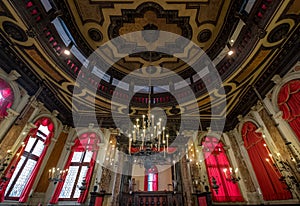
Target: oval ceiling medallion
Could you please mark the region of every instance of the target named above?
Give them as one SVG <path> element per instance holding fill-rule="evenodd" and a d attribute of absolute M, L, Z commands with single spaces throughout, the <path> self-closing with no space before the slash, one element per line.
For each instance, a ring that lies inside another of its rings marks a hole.
<path fill-rule="evenodd" d="M 200 43 L 202 43 L 206 42 L 211 38 L 212 34 L 212 33 L 209 29 L 205 29 L 203 30 L 199 33 L 197 38 Z"/>
<path fill-rule="evenodd" d="M 94 41 L 95 41 L 97 42 L 102 41 L 103 37 L 102 33 L 97 29 L 93 28 L 91 29 L 89 29 L 88 33 L 90 38 Z"/>
<path fill-rule="evenodd" d="M 11 22 L 6 21 L 4 22 L 3 23 L 3 28 L 6 33 L 12 38 L 18 41 L 24 42 L 27 41 L 28 38 L 24 30 L 17 25 Z"/>
<path fill-rule="evenodd" d="M 290 24 L 286 23 L 282 23 L 284 24 L 281 24 L 277 26 L 272 30 L 268 36 L 268 42 L 273 43 L 277 42 L 281 40 L 286 37 L 288 33 L 290 28 Z"/>

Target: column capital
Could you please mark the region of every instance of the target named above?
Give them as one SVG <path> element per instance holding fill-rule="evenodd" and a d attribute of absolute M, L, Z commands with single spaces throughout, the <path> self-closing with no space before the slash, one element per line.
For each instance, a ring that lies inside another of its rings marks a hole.
<path fill-rule="evenodd" d="M 54 117 L 55 117 L 60 113 L 56 110 L 53 110 L 51 115 Z"/>
<path fill-rule="evenodd" d="M 27 128 L 31 129 L 36 128 L 38 127 L 33 123 L 31 122 L 27 122 L 26 127 Z"/>
<path fill-rule="evenodd" d="M 244 142 L 242 136 L 239 132 L 237 128 L 234 128 L 232 131 L 233 136 L 235 137 L 239 146 L 243 146 L 244 144 Z"/>
<path fill-rule="evenodd" d="M 38 127 L 34 124 L 30 122 L 27 122 L 23 130 L 23 134 L 27 134 L 31 129 L 37 128 Z"/>
<path fill-rule="evenodd" d="M 259 127 L 254 131 L 258 133 L 263 133 L 263 129 L 264 131 L 263 127 L 259 126 L 261 127 Z"/>
<path fill-rule="evenodd" d="M 277 74 L 275 75 L 274 76 L 271 80 L 276 84 L 280 84 L 282 82 L 282 78 Z"/>
<path fill-rule="evenodd" d="M 239 122 L 242 122 L 244 119 L 245 118 L 241 115 L 238 115 L 237 117 Z"/>
<path fill-rule="evenodd" d="M 19 115 L 19 113 L 14 110 L 10 108 L 8 108 L 7 111 L 8 115 L 4 118 L 6 119 L 9 119 L 15 117 Z"/>
<path fill-rule="evenodd" d="M 188 130 L 184 130 L 183 132 L 184 136 L 188 136 L 191 137 L 197 134 L 197 133 L 194 132 L 196 131 Z M 198 131 L 197 130 L 197 132 L 198 132 Z"/>
<path fill-rule="evenodd" d="M 69 125 L 63 125 L 63 130 L 61 130 L 65 133 L 69 133 L 71 128 Z"/>
<path fill-rule="evenodd" d="M 8 79 L 11 81 L 14 81 L 21 77 L 21 76 L 16 70 L 12 70 L 8 75 Z"/>
<path fill-rule="evenodd" d="M 223 147 L 224 150 L 227 151 L 232 148 L 228 145 L 226 144 L 224 144 Z"/>
<path fill-rule="evenodd" d="M 113 128 L 109 129 L 109 130 L 112 135 L 118 135 L 119 134 L 119 130 L 118 129 L 114 129 Z"/>
<path fill-rule="evenodd" d="M 76 143 L 67 141 L 65 144 L 66 151 L 67 150 L 71 150 L 71 147 Z"/>
<path fill-rule="evenodd" d="M 284 112 L 280 111 L 278 112 L 274 115 L 275 120 L 276 119 L 282 119 L 283 113 Z"/>
<path fill-rule="evenodd" d="M 234 138 L 234 133 L 237 132 L 237 128 L 235 128 L 227 132 L 229 135 L 227 136 L 233 136 Z"/>
<path fill-rule="evenodd" d="M 33 102 L 31 103 L 34 108 L 40 109 L 45 105 L 41 102 L 36 100 L 35 97 L 36 96 L 33 96 L 31 97 L 29 102 Z"/>
<path fill-rule="evenodd" d="M 263 107 L 262 103 L 260 102 L 262 101 L 258 101 L 257 104 L 251 107 L 251 110 L 256 112 L 260 111 Z"/>

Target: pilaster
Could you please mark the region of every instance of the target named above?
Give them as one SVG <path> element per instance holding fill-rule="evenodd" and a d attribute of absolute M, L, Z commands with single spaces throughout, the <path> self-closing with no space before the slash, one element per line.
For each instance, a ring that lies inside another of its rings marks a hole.
<path fill-rule="evenodd" d="M 248 190 L 247 195 L 249 202 L 249 203 L 253 203 L 256 204 L 264 202 L 263 198 L 259 184 L 250 159 L 247 151 L 245 147 L 244 148 L 244 143 L 241 135 L 235 127 L 235 129 L 231 131 L 231 135 L 234 136 L 237 142 L 237 146 L 240 150 L 242 159 L 247 169 L 242 169 L 241 167 L 241 171 L 244 181 L 248 187 L 247 192 Z M 242 165 L 242 161 L 241 164 L 239 165 Z"/>
<path fill-rule="evenodd" d="M 225 133 L 223 133 L 224 140 L 227 146 L 229 146 L 229 149 L 228 147 L 227 151 L 232 167 L 234 168 L 238 168 L 239 171 L 236 174 L 237 177 L 240 177 L 239 173 L 241 173 L 240 171 L 242 168 L 242 172 L 245 168 L 244 169 L 243 165 L 238 165 L 237 158 L 242 158 L 239 151 L 239 148 L 235 147 L 237 146 L 233 144 L 232 143 L 229 139 L 229 136 Z M 247 194 L 247 190 L 243 176 L 242 176 L 240 180 L 238 183 L 242 194 L 246 202 L 250 201 L 249 200 Z M 232 135 L 231 138 L 234 138 Z"/>

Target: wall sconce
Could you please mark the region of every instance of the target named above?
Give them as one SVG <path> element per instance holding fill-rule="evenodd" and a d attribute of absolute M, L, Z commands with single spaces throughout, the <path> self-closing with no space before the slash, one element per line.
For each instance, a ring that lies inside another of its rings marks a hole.
<path fill-rule="evenodd" d="M 12 154 L 11 150 L 8 150 L 5 156 L 0 162 L 0 171 L 1 175 L 2 173 L 8 165 L 10 159 L 12 155 Z"/>
<path fill-rule="evenodd" d="M 63 179 L 67 173 L 68 171 L 68 169 L 64 170 L 60 170 L 59 168 L 54 168 L 53 166 L 53 168 L 49 170 L 49 175 L 48 180 L 55 183 L 54 184 L 58 183 L 56 182 L 61 182 L 65 180 Z"/>
<path fill-rule="evenodd" d="M 236 183 L 241 179 L 240 177 L 236 175 L 238 171 L 238 168 L 236 168 L 233 172 L 233 170 L 230 166 L 229 170 L 226 168 L 223 169 L 223 171 L 225 175 L 225 177 L 227 181 L 230 181 L 235 184 Z"/>
<path fill-rule="evenodd" d="M 87 188 L 87 183 L 85 178 L 83 178 L 83 179 L 80 186 L 77 185 L 77 186 L 81 193 L 83 193 Z"/>
<path fill-rule="evenodd" d="M 212 175 L 212 189 L 215 190 L 216 194 L 218 194 L 219 185 L 218 185 L 216 180 Z"/>
<path fill-rule="evenodd" d="M 1 179 L 4 183 L 5 182 L 9 180 L 10 179 L 4 176 L 5 175 L 4 173 L 8 165 L 11 158 L 12 154 L 11 150 L 8 150 L 6 154 L 2 160 L 0 160 L 0 173 Z M 14 166 L 12 166 L 10 170 L 13 170 L 14 168 Z"/>

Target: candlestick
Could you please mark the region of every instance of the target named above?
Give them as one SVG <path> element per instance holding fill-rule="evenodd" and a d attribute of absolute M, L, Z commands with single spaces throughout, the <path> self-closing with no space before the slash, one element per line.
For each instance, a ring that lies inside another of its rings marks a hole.
<path fill-rule="evenodd" d="M 133 131 L 133 141 L 136 142 L 136 133 L 137 132 Z"/>
<path fill-rule="evenodd" d="M 167 145 L 167 153 L 168 151 L 168 141 L 169 135 L 167 133 L 166 137 Z"/>
<path fill-rule="evenodd" d="M 165 139 L 165 127 L 163 127 L 162 130 L 163 130 L 162 133 L 162 138 L 164 142 Z"/>
<path fill-rule="evenodd" d="M 150 116 L 152 117 L 151 125 L 154 125 L 154 115 Z"/>
<path fill-rule="evenodd" d="M 173 161 L 174 169 L 174 179 L 176 182 L 176 168 L 175 163 L 176 163 L 174 159 Z"/>
<path fill-rule="evenodd" d="M 160 149 L 161 139 L 161 132 L 159 130 L 158 135 L 158 146 Z"/>
<path fill-rule="evenodd" d="M 54 178 L 55 172 L 55 168 L 53 166 L 52 171 L 52 178 Z"/>
<path fill-rule="evenodd" d="M 131 154 L 131 150 L 132 138 L 129 137 L 129 145 L 128 150 L 130 156 Z"/>
<path fill-rule="evenodd" d="M 227 172 L 227 168 L 224 168 L 223 170 L 226 180 L 228 177 Z"/>

